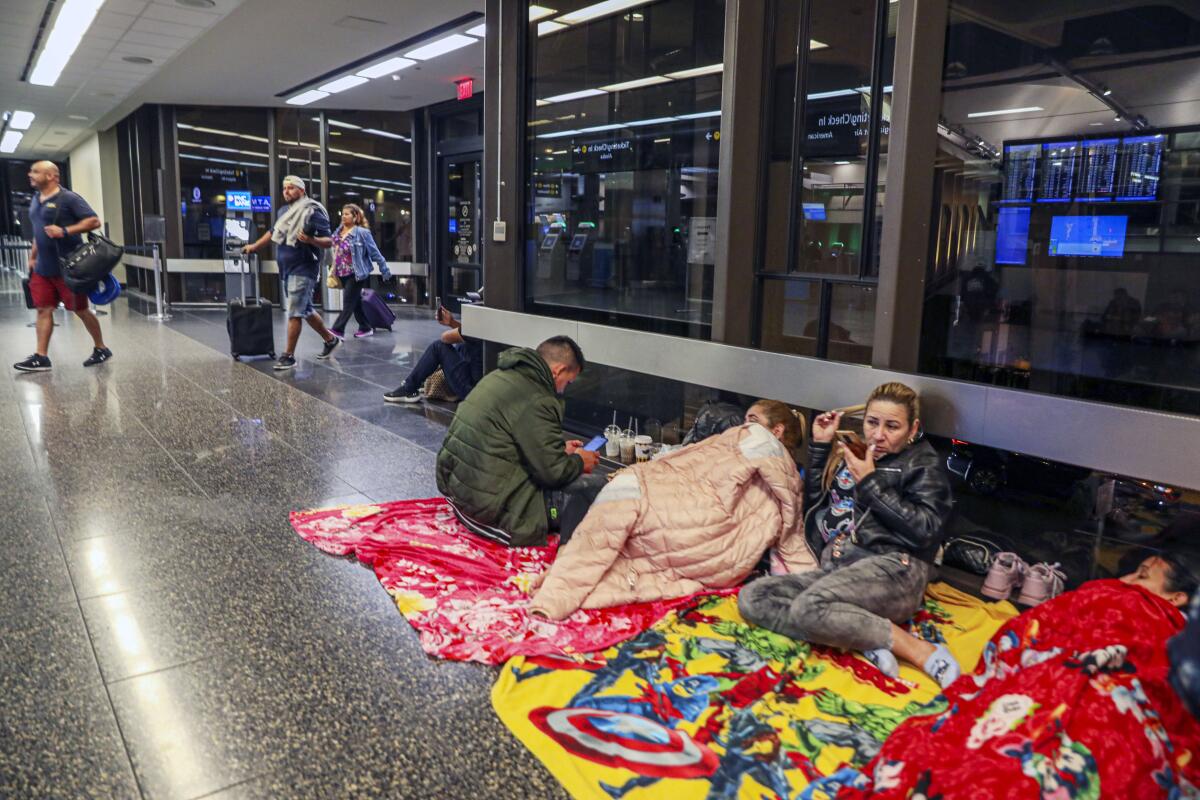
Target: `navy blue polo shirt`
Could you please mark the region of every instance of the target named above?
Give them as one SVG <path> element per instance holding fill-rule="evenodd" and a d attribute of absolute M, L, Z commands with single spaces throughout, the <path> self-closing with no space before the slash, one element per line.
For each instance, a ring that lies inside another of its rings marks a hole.
<path fill-rule="evenodd" d="M 81 196 L 61 187 L 58 192 L 43 201 L 36 190 L 31 201 L 29 215 L 38 252 L 35 267 L 37 273 L 46 277 L 55 277 L 60 274 L 59 261 L 60 257 L 67 255 L 82 244 L 82 235 L 78 234 L 55 239 L 46 234 L 45 227 L 57 225 L 65 228 L 85 219 L 98 216 Z"/>

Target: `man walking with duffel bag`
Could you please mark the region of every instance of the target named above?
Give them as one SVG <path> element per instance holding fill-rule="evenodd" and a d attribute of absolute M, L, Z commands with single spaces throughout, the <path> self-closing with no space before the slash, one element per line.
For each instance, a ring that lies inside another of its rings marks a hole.
<path fill-rule="evenodd" d="M 60 258 L 81 246 L 83 234 L 102 226 L 97 214 L 81 196 L 60 186 L 59 168 L 50 161 L 39 161 L 32 166 L 28 174 L 34 192 L 30 205 L 30 218 L 34 241 L 28 264 L 30 271 L 30 294 L 37 313 L 36 330 L 37 348 L 34 354 L 14 365 L 15 369 L 27 372 L 43 372 L 52 369 L 48 349 L 54 326 L 53 313 L 59 303 L 76 314 L 94 341 L 93 353 L 82 365 L 88 367 L 100 364 L 112 357 L 112 352 L 104 344 L 99 321 L 89 307 L 87 294 L 70 291 L 61 273 Z"/>

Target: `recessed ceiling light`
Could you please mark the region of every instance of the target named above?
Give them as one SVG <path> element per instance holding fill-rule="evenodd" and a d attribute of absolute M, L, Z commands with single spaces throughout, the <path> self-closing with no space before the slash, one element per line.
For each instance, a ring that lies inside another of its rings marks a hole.
<path fill-rule="evenodd" d="M 83 115 L 73 114 L 68 117 L 73 120 L 84 121 L 88 121 L 89 117 Z"/>
<path fill-rule="evenodd" d="M 649 3 L 652 0 L 606 0 L 596 3 L 559 17 L 559 21 L 568 24 L 575 24 L 592 20 L 601 17 L 617 13 L 624 10 Z"/>
<path fill-rule="evenodd" d="M 67 0 L 61 6 L 28 79 L 30 84 L 53 87 L 94 20 L 104 0 Z"/>
<path fill-rule="evenodd" d="M 847 160 L 838 160 L 834 162 L 835 165 L 839 165 L 843 166 L 845 165 L 849 165 L 851 162 Z"/>
<path fill-rule="evenodd" d="M 607 93 L 600 89 L 586 89 L 578 91 L 566 93 L 537 100 L 537 105 L 544 105 L 553 103 L 598 96 Z"/>
<path fill-rule="evenodd" d="M 328 92 L 316 90 L 309 90 L 285 100 L 287 104 L 296 105 L 306 105 L 329 96 Z"/>
<path fill-rule="evenodd" d="M 367 78 L 356 75 L 349 75 L 333 80 L 318 87 L 318 91 L 328 93 L 338 93 L 359 86 L 368 82 Z"/>
<path fill-rule="evenodd" d="M 0 139 L 0 153 L 11 153 L 15 151 L 20 143 L 24 135 L 22 132 L 9 130 Z"/>
<path fill-rule="evenodd" d="M 557 10 L 537 5 L 529 5 L 529 21 L 533 22 L 555 14 Z"/>
<path fill-rule="evenodd" d="M 431 59 L 441 55 L 476 43 L 478 39 L 460 34 L 452 34 L 403 54 L 405 57 L 422 61 Z"/>
<path fill-rule="evenodd" d="M 673 72 L 667 73 L 667 77 L 678 80 L 691 78 L 709 74 L 719 73 L 723 71 L 723 62 L 711 65 Z"/>
<path fill-rule="evenodd" d="M 978 118 L 1000 115 L 1035 112 L 1039 112 L 1045 110 L 1041 107 L 1035 106 L 1023 107 L 968 113 L 967 118 Z"/>
<path fill-rule="evenodd" d="M 31 125 L 35 117 L 33 112 L 18 110 L 14 110 L 9 117 L 9 125 L 12 129 L 19 130 L 27 130 Z"/>
<path fill-rule="evenodd" d="M 121 60 L 127 63 L 144 65 L 153 63 L 152 59 L 142 56 L 124 56 Z"/>
<path fill-rule="evenodd" d="M 603 91 L 613 92 L 627 90 L 669 82 L 669 78 L 662 76 L 649 76 L 644 78 L 632 80 L 620 83 L 612 84 L 600 87 Z"/>
<path fill-rule="evenodd" d="M 193 8 L 210 9 L 216 6 L 215 0 L 175 0 L 176 4 L 186 7 Z"/>
<path fill-rule="evenodd" d="M 66 136 L 70 134 L 68 133 L 70 132 L 58 130 L 60 131 L 53 131 L 53 135 L 60 136 Z"/>
<path fill-rule="evenodd" d="M 469 35 L 484 38 L 486 35 L 486 23 L 482 23 L 467 30 L 464 32 Z"/>
<path fill-rule="evenodd" d="M 810 39 L 810 50 L 815 50 L 824 49 L 829 47 L 829 45 L 814 39 Z"/>
<path fill-rule="evenodd" d="M 560 31 L 565 29 L 569 26 L 555 21 L 543 21 L 538 24 L 537 32 L 539 37 Z"/>
<path fill-rule="evenodd" d="M 365 78 L 372 79 L 377 78 L 397 72 L 408 67 L 413 66 L 416 62 L 410 59 L 399 57 L 394 57 L 359 71 L 357 75 Z"/>

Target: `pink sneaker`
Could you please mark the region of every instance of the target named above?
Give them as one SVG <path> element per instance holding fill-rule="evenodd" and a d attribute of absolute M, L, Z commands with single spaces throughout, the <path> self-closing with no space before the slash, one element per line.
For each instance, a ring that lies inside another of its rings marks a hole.
<path fill-rule="evenodd" d="M 1029 568 L 1022 585 L 1022 589 L 1017 601 L 1021 605 L 1034 606 L 1058 596 L 1063 591 L 1065 582 L 1065 574 L 1059 569 L 1060 563 L 1050 564 L 1043 562 Z"/>
<path fill-rule="evenodd" d="M 1001 552 L 994 557 L 981 591 L 984 596 L 996 600 L 1004 600 L 1008 599 L 1014 588 L 1020 585 L 1028 568 L 1027 564 L 1016 554 L 1011 552 Z"/>
<path fill-rule="evenodd" d="M 360 329 L 354 334 L 354 338 L 359 339 L 366 338 L 374 335 L 375 333 L 373 329 Z"/>

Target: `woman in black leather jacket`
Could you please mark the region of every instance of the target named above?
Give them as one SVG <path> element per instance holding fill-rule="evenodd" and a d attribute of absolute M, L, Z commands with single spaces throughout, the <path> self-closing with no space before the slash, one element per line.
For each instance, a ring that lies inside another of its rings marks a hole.
<path fill-rule="evenodd" d="M 851 444 L 833 442 L 842 415 L 839 411 L 822 414 L 814 420 L 805 479 L 805 536 L 821 568 L 812 572 L 763 578 L 744 587 L 739 596 L 739 609 L 746 620 L 793 638 L 860 651 L 884 673 L 896 678 L 899 668 L 897 656 L 923 669 L 945 687 L 958 677 L 961 668 L 946 647 L 918 640 L 901 627 L 922 605 L 925 588 L 935 572 L 935 564 L 953 502 L 951 488 L 935 450 L 920 437 L 919 402 L 916 393 L 904 384 L 891 383 L 875 388 L 867 402 L 863 426 L 867 451 L 857 456 Z"/>

